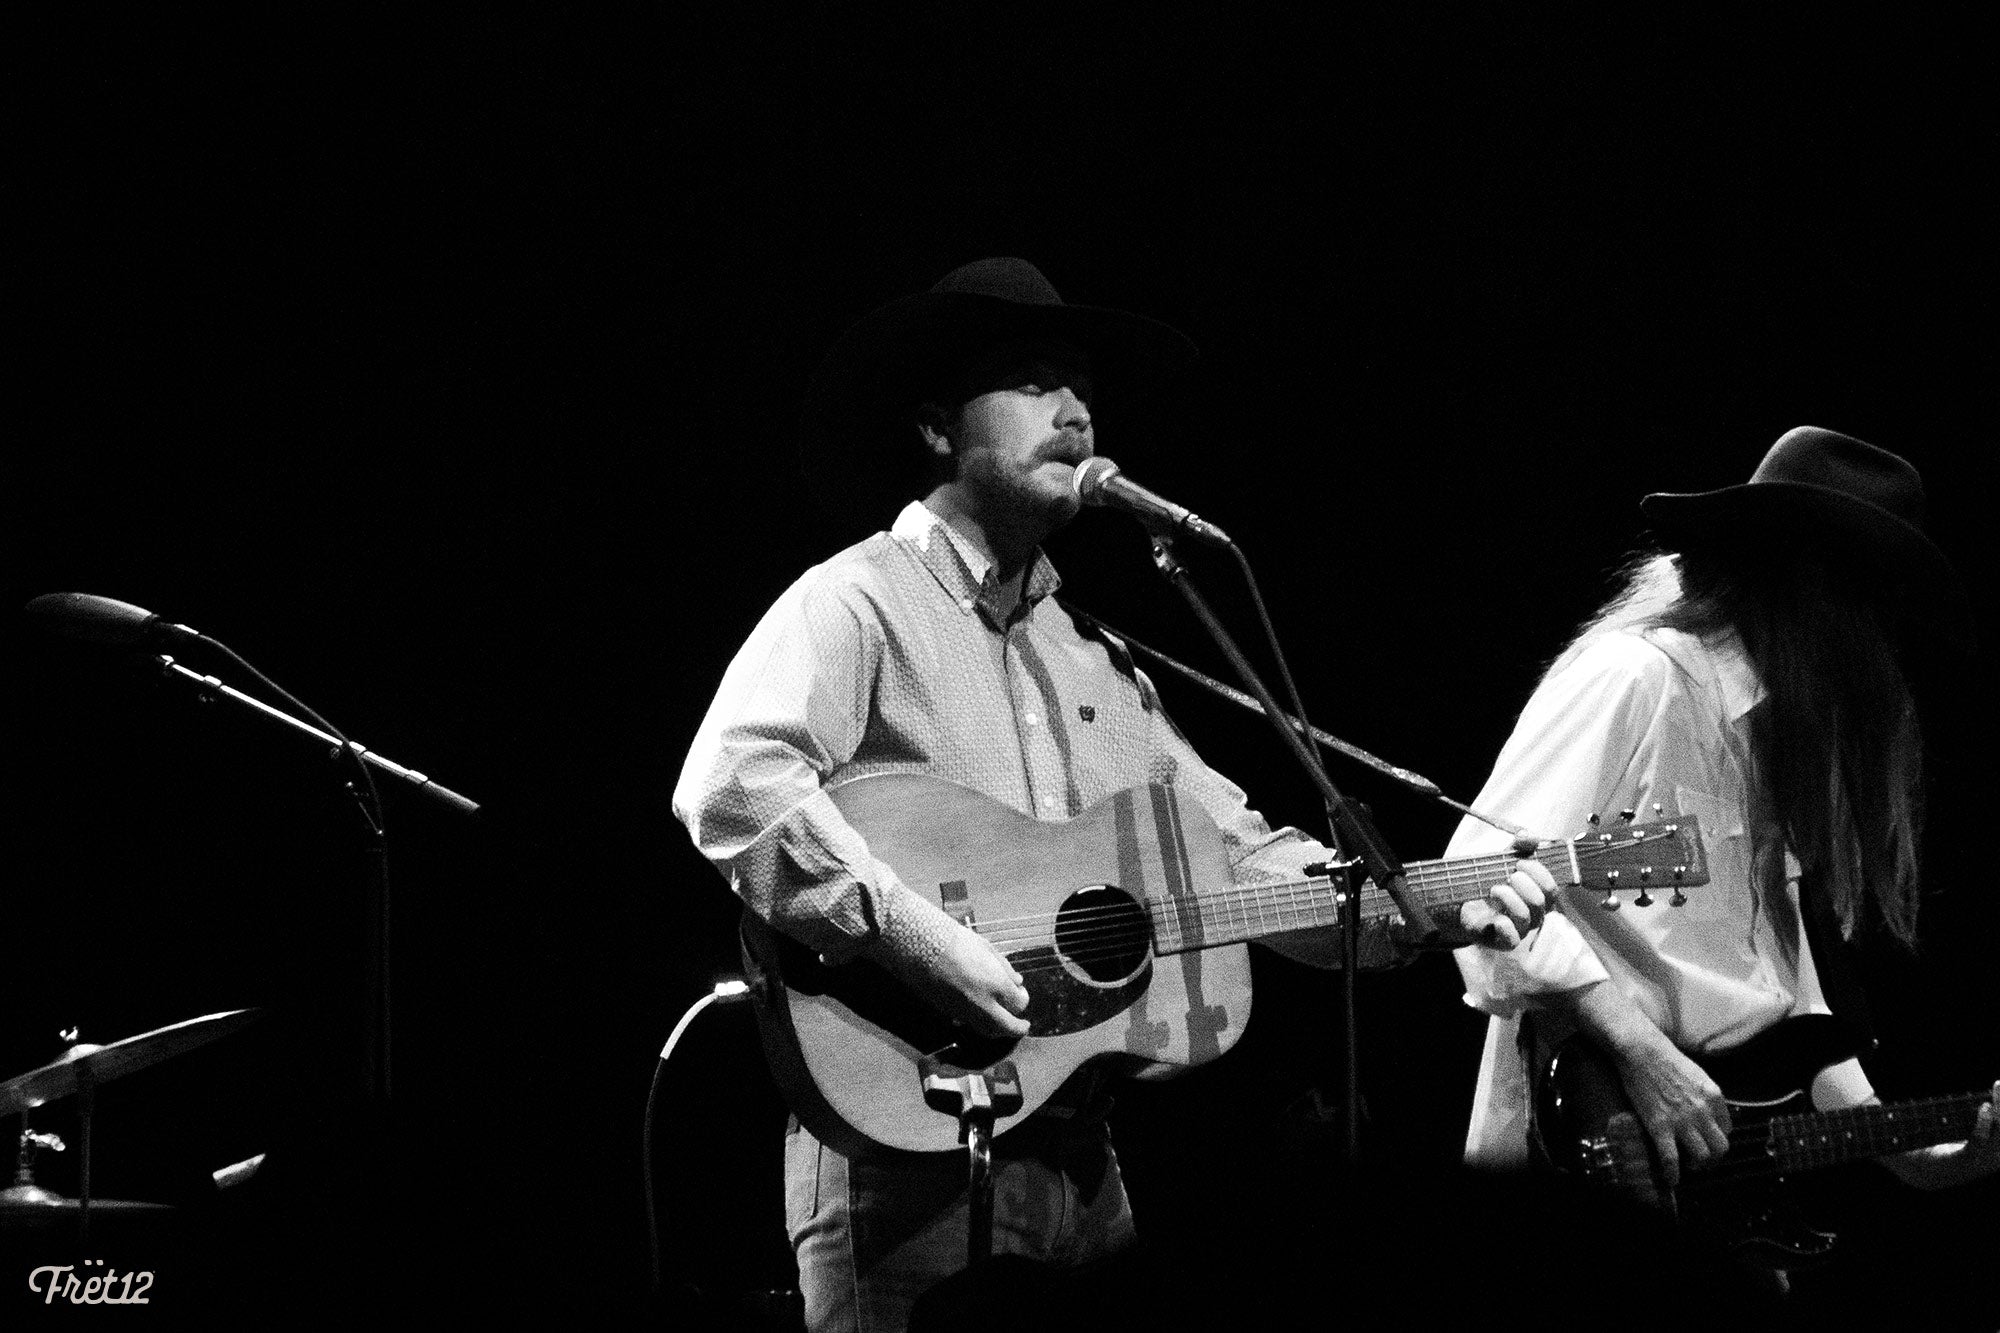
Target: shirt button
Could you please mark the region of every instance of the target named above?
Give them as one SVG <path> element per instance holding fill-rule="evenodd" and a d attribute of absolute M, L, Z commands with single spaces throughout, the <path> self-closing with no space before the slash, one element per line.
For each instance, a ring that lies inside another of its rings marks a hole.
<path fill-rule="evenodd" d="M 1055 797 L 1046 795 L 1040 798 L 1040 804 L 1045 808 L 1052 808 L 1055 804 Z"/>
<path fill-rule="evenodd" d="M 1026 725 L 1031 726 L 1037 725 L 1039 719 L 1032 713 L 1023 715 L 1023 720 Z"/>
<path fill-rule="evenodd" d="M 962 610 L 969 611 L 973 609 L 975 604 L 974 599 L 970 598 L 962 598 L 959 602 Z"/>

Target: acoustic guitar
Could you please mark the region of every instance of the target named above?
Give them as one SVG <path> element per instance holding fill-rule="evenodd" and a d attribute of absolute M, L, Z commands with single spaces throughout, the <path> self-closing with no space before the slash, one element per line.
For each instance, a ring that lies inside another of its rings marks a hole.
<path fill-rule="evenodd" d="M 804 947 L 746 915 L 743 936 L 768 1061 L 795 1114 L 820 1139 L 848 1152 L 872 1144 L 915 1153 L 957 1150 L 958 1122 L 926 1106 L 917 1069 L 927 1055 L 959 1069 L 982 1069 L 1007 1058 L 1017 1070 L 1024 1103 L 994 1126 L 1002 1134 L 1030 1115 L 1086 1060 L 1115 1061 L 1137 1077 L 1158 1077 L 1215 1059 L 1240 1039 L 1251 1005 L 1248 940 L 1340 923 L 1344 882 L 1328 877 L 1249 885 L 1233 883 L 1220 832 L 1201 808 L 1161 784 L 1123 790 L 1068 821 L 1037 821 L 962 785 L 923 775 L 882 773 L 832 788 L 834 805 L 906 884 L 988 939 L 1025 979 L 1030 1032 L 1020 1039 L 981 1039 L 952 1024 L 882 968 L 865 960 L 829 967 Z M 1695 818 L 1616 827 L 1539 845 L 1532 852 L 1562 885 L 1602 892 L 1606 908 L 1635 888 L 1639 906 L 1708 880 Z M 1424 909 L 1453 913 L 1510 873 L 1518 857 L 1507 853 L 1408 864 L 1410 894 Z M 1388 893 L 1366 883 L 1358 910 L 1364 923 L 1399 917 Z"/>

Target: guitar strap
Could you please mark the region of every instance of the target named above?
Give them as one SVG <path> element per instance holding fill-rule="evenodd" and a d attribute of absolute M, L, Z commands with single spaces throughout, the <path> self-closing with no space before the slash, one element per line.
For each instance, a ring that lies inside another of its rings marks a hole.
<path fill-rule="evenodd" d="M 1872 1051 L 1880 1044 L 1873 1031 L 1867 1002 L 1856 973 L 1850 951 L 1828 897 L 1811 878 L 1800 878 L 1800 901 L 1803 930 L 1814 961 L 1823 995 L 1832 1013 L 1846 1023 L 1860 1042 L 1862 1051 Z"/>

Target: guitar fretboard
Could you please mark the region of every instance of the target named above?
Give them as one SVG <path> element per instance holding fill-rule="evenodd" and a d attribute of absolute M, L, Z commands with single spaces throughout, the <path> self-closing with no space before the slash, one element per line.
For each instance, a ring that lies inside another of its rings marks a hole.
<path fill-rule="evenodd" d="M 1838 1110 L 1776 1117 L 1755 1129 L 1767 1142 L 1766 1150 L 1782 1170 L 1807 1170 L 1964 1139 L 1972 1130 L 1979 1107 L 1988 1099 L 1984 1092 L 1882 1105 L 1860 1106 Z"/>
<path fill-rule="evenodd" d="M 1156 899 L 1150 905 L 1157 953 L 1168 954 L 1254 940 L 1268 935 L 1339 924 L 1342 895 L 1330 879 L 1307 879 L 1227 888 L 1186 897 Z M 1508 853 L 1411 863 L 1404 867 L 1411 898 L 1426 911 L 1455 908 L 1460 903 L 1484 897 L 1488 887 L 1507 878 L 1519 857 Z M 1530 857 L 1548 867 L 1558 884 L 1573 882 L 1577 868 L 1605 853 L 1589 840 L 1544 844 Z M 1387 892 L 1370 882 L 1363 887 L 1359 913 L 1364 924 L 1398 916 L 1396 903 Z M 1676 866 L 1636 864 L 1631 886 L 1672 887 Z M 1627 860 L 1634 859 L 1634 845 L 1624 843 L 1615 849 Z M 1659 843 L 1662 856 L 1673 855 L 1670 842 Z"/>

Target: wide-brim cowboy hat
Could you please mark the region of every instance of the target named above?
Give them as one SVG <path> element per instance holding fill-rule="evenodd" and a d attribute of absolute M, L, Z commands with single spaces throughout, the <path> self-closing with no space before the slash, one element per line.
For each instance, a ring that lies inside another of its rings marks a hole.
<path fill-rule="evenodd" d="M 1699 493 L 1656 493 L 1643 498 L 1640 508 L 1656 533 L 1671 546 L 1807 552 L 1854 571 L 1908 599 L 1908 607 L 1955 640 L 1970 642 L 1971 616 L 1963 585 L 1950 560 L 1924 531 L 1925 492 L 1918 471 L 1900 456 L 1847 435 L 1807 425 L 1788 431 L 1771 447 L 1747 483 Z"/>
<path fill-rule="evenodd" d="M 1122 310 L 1064 303 L 1044 274 L 1024 259 L 1001 257 L 978 260 L 953 270 L 928 290 L 885 304 L 847 328 L 825 356 L 807 386 L 801 433 L 801 468 L 812 496 L 830 509 L 878 508 L 896 499 L 909 499 L 926 466 L 915 424 L 920 405 L 948 395 L 952 380 L 984 352 L 1018 340 L 1054 339 L 1084 351 L 1097 392 L 1125 400 L 1169 383 L 1195 359 L 1197 349 L 1185 335 L 1161 322 Z M 865 515 L 870 522 L 885 521 L 877 511 Z"/>

